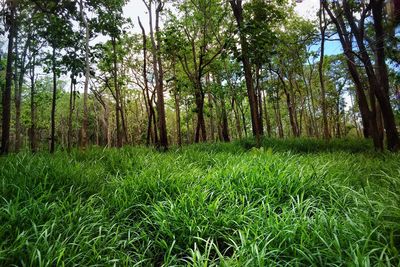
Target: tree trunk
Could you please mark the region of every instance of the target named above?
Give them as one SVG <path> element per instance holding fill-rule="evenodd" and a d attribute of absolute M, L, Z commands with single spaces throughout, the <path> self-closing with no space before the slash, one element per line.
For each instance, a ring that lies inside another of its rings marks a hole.
<path fill-rule="evenodd" d="M 178 91 L 177 93 L 177 88 L 175 88 L 174 96 L 175 106 L 176 125 L 177 137 L 177 142 L 178 146 L 181 146 L 182 144 L 181 124 L 180 107 L 180 99 Z"/>
<path fill-rule="evenodd" d="M 236 128 L 237 133 L 237 137 L 240 139 L 242 139 L 242 132 L 240 120 L 240 116 L 238 110 L 237 103 L 236 105 L 235 97 L 232 97 L 232 108 L 234 112 Z"/>
<path fill-rule="evenodd" d="M 31 152 L 35 154 L 37 146 L 36 143 L 36 115 L 35 90 L 35 67 L 36 63 L 35 56 L 34 54 L 31 61 L 30 78 L 31 83 L 30 88 L 30 94 L 31 92 L 30 101 L 30 114 L 31 118 L 30 137 L 30 144 Z"/>
<path fill-rule="evenodd" d="M 284 133 L 283 128 L 281 115 L 280 111 L 279 96 L 279 90 L 276 90 L 276 107 L 275 111 L 276 115 L 276 122 L 277 122 L 279 138 L 284 138 Z"/>
<path fill-rule="evenodd" d="M 387 146 L 390 151 L 398 151 L 400 148 L 400 141 L 397 129 L 394 115 L 393 110 L 390 103 L 389 94 L 389 85 L 388 72 L 385 60 L 385 31 L 383 27 L 383 9 L 384 1 L 372 0 L 371 2 L 372 6 L 372 10 L 375 33 L 375 38 L 376 42 L 375 46 L 376 50 L 376 63 L 377 71 L 381 84 L 380 88 L 376 88 L 376 92 L 375 93 L 379 102 L 383 117 L 384 126 L 386 130 Z"/>
<path fill-rule="evenodd" d="M 72 119 L 74 108 L 74 93 L 75 95 L 74 88 L 74 84 L 75 82 L 74 77 L 75 76 L 71 75 L 70 89 L 69 104 L 69 110 L 68 123 L 67 142 L 67 148 L 68 152 L 70 152 L 72 147 Z"/>
<path fill-rule="evenodd" d="M 80 15 L 85 27 L 85 79 L 84 83 L 83 104 L 83 110 L 82 131 L 82 135 L 81 148 L 85 149 L 87 147 L 88 141 L 87 131 L 88 127 L 88 91 L 90 71 L 89 52 L 90 54 L 89 47 L 89 42 L 90 34 L 89 25 L 83 11 L 83 2 L 84 1 L 80 0 Z"/>
<path fill-rule="evenodd" d="M 256 86 L 255 88 L 257 101 L 258 113 L 258 121 L 259 125 L 258 125 L 260 132 L 261 135 L 264 135 L 263 122 L 263 113 L 262 94 L 260 82 L 260 74 L 261 68 L 260 66 L 256 66 Z"/>
<path fill-rule="evenodd" d="M 244 69 L 246 85 L 249 102 L 251 114 L 253 135 L 256 136 L 257 146 L 260 146 L 261 130 L 259 129 L 258 114 L 258 105 L 253 84 L 252 73 L 251 66 L 248 54 L 248 46 L 246 36 L 242 33 L 243 15 L 242 0 L 229 0 L 230 4 L 234 14 L 239 32 L 240 41 L 242 52 L 242 61 Z"/>
<path fill-rule="evenodd" d="M 57 82 L 56 63 L 56 49 L 54 43 L 53 45 L 52 57 L 53 79 L 53 88 L 52 99 L 51 118 L 51 128 L 50 147 L 50 153 L 54 153 L 55 149 L 55 119 L 56 107 L 57 87 Z"/>
<path fill-rule="evenodd" d="M 228 119 L 227 115 L 225 99 L 223 95 L 221 98 L 221 130 L 222 140 L 225 142 L 230 142 L 229 133 Z"/>
<path fill-rule="evenodd" d="M 214 135 L 215 131 L 214 113 L 213 110 L 213 102 L 211 93 L 208 93 L 208 103 L 210 111 L 210 137 L 211 141 L 214 141 L 215 139 Z"/>
<path fill-rule="evenodd" d="M 152 16 L 151 1 L 148 5 L 149 20 L 150 32 L 150 37 L 152 45 L 153 63 L 153 67 L 156 85 L 157 103 L 156 107 L 157 109 L 158 117 L 159 139 L 159 143 L 157 143 L 157 148 L 164 150 L 168 150 L 168 140 L 166 124 L 166 119 L 164 99 L 163 80 L 163 69 L 161 55 L 160 47 L 159 24 L 159 17 L 163 7 L 163 4 L 161 0 L 157 0 L 158 5 L 155 12 L 156 17 L 155 20 L 155 33 L 156 37 L 154 37 Z"/>
<path fill-rule="evenodd" d="M 322 109 L 323 125 L 323 136 L 325 140 L 329 140 L 331 138 L 330 137 L 327 114 L 326 99 L 325 84 L 323 70 L 324 59 L 325 41 L 325 32 L 327 27 L 324 10 L 321 2 L 320 6 L 319 17 L 319 24 L 321 36 L 321 48 L 319 66 L 318 71 L 319 69 L 319 75 L 321 94 L 321 105 Z"/>
<path fill-rule="evenodd" d="M 15 37 L 15 43 L 14 48 L 15 52 L 14 71 L 14 87 L 15 91 L 14 95 L 15 109 L 15 153 L 19 152 L 21 145 L 21 108 L 22 84 L 19 83 L 19 76 L 23 75 L 21 70 L 21 73 L 18 73 L 18 62 L 19 58 L 18 49 L 18 32 Z"/>
<path fill-rule="evenodd" d="M 369 138 L 376 127 L 376 120 L 373 119 L 371 111 L 368 106 L 367 98 L 364 91 L 364 87 L 360 77 L 360 75 L 355 64 L 355 59 L 353 51 L 353 45 L 342 16 L 342 13 L 336 16 L 331 10 L 326 2 L 322 2 L 324 7 L 331 19 L 334 23 L 336 27 L 340 41 L 346 57 L 346 62 L 350 74 L 354 83 L 356 91 L 357 101 L 361 115 L 363 127 L 363 133 L 365 138 Z M 381 147 L 377 138 L 374 142 L 376 144 L 377 148 Z M 355 121 L 357 129 L 358 129 L 357 123 Z"/>
<path fill-rule="evenodd" d="M 15 18 L 16 8 L 16 0 L 8 0 L 9 15 L 9 19 L 8 24 L 10 26 L 9 30 L 8 43 L 7 57 L 6 72 L 6 81 L 4 90 L 2 96 L 2 132 L 1 149 L 0 154 L 3 155 L 8 154 L 9 150 L 10 136 L 11 105 L 11 90 L 13 74 L 12 68 L 13 58 L 13 54 L 14 40 L 17 33 L 17 27 Z"/>
<path fill-rule="evenodd" d="M 264 110 L 265 122 L 267 129 L 268 138 L 269 137 L 271 137 L 271 125 L 270 118 L 267 107 L 267 99 L 266 94 L 264 91 L 263 98 Z"/>
<path fill-rule="evenodd" d="M 204 115 L 204 93 L 202 88 L 202 84 L 200 79 L 199 76 L 196 80 L 196 84 L 195 85 L 196 89 L 195 94 L 195 100 L 197 111 L 197 122 L 195 134 L 195 143 L 199 143 L 201 141 L 205 142 L 207 139 L 205 122 Z"/>
<path fill-rule="evenodd" d="M 115 109 L 116 115 L 116 126 L 117 134 L 116 132 L 117 138 L 117 147 L 120 148 L 123 146 L 122 136 L 121 125 L 120 117 L 121 113 L 121 107 L 120 100 L 121 100 L 119 87 L 118 84 L 118 74 L 117 65 L 116 44 L 116 38 L 112 37 L 113 56 L 113 60 L 114 80 L 115 97 L 116 105 L 116 111 Z"/>

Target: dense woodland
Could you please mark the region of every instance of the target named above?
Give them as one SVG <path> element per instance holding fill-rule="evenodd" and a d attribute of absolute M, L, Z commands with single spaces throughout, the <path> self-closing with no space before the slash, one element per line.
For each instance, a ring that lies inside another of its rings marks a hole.
<path fill-rule="evenodd" d="M 322 1 L 314 20 L 300 17 L 293 10 L 295 3 L 282 0 L 265 1 L 261 0 L 243 1 L 193 0 L 188 1 L 142 0 L 149 12 L 134 20 L 124 17 L 123 10 L 126 1 L 91 0 L 69 1 L 44 1 L 6 0 L 3 6 L 1 67 L 2 109 L 2 154 L 28 149 L 32 151 L 83 148 L 94 145 L 113 147 L 144 144 L 166 150 L 168 146 L 211 141 L 227 141 L 253 136 L 258 140 L 263 137 L 309 137 L 325 139 L 348 137 L 371 138 L 377 150 L 397 151 L 399 147 L 400 73 L 398 14 L 396 1 Z M 338 47 L 328 55 L 325 51 L 335 43 Z"/>

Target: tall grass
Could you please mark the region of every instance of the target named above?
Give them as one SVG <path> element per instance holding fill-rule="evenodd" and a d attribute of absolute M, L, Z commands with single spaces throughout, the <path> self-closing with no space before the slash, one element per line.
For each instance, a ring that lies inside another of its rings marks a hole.
<path fill-rule="evenodd" d="M 247 140 L 231 144 L 195 145 L 162 153 L 145 148 L 102 149 L 94 148 L 85 152 L 75 151 L 70 154 L 59 152 L 52 156 L 45 153 L 35 155 L 21 154 L 0 158 L 0 266 L 155 266 L 191 265 L 196 266 L 369 266 L 400 266 L 400 156 L 393 154 L 374 154 L 369 143 L 358 141 L 334 141 L 329 144 L 313 140 L 264 140 L 264 149 L 251 149 L 253 141 Z"/>

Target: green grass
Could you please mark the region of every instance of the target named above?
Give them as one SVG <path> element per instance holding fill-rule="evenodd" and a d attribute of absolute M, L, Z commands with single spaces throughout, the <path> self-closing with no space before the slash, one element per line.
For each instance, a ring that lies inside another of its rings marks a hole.
<path fill-rule="evenodd" d="M 70 154 L 58 151 L 54 156 L 44 153 L 33 155 L 26 153 L 0 158 L 0 266 L 161 266 L 186 265 L 201 266 L 400 266 L 400 154 L 375 154 L 368 142 L 343 140 L 329 142 L 303 140 L 263 140 L 264 149 L 251 148 L 254 141 L 249 140 L 227 144 L 210 144 L 194 145 L 161 153 L 145 148 L 102 149 L 93 148 L 85 152 L 74 151 Z"/>

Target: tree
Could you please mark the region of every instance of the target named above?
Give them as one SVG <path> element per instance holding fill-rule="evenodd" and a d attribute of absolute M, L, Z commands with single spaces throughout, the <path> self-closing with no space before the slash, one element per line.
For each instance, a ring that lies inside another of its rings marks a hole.
<path fill-rule="evenodd" d="M 166 119 L 164 101 L 164 92 L 163 67 L 161 55 L 160 24 L 160 15 L 162 11 L 165 3 L 161 0 L 156 0 L 155 19 L 155 26 L 153 30 L 153 15 L 152 8 L 153 0 L 149 0 L 148 4 L 145 0 L 143 1 L 147 8 L 149 16 L 150 36 L 153 58 L 153 69 L 155 78 L 157 97 L 157 105 L 156 105 L 158 116 L 159 142 L 155 145 L 159 148 L 163 150 L 168 150 L 168 140 L 166 124 Z"/>
<path fill-rule="evenodd" d="M 204 113 L 204 103 L 205 93 L 203 85 L 203 80 L 204 76 L 209 70 L 210 64 L 219 56 L 226 46 L 229 39 L 229 31 L 225 26 L 222 18 L 226 16 L 226 12 L 225 5 L 217 0 L 197 0 L 195 1 L 184 1 L 178 6 L 181 17 L 172 16 L 168 24 L 169 32 L 174 32 L 175 34 L 169 36 L 170 41 L 165 42 L 171 46 L 166 50 L 174 52 L 188 78 L 193 83 L 197 117 L 197 122 L 195 134 L 195 142 L 206 141 L 207 137 Z"/>
<path fill-rule="evenodd" d="M 253 134 L 256 138 L 258 147 L 260 144 L 260 138 L 262 134 L 261 132 L 258 113 L 258 109 L 259 110 L 253 83 L 251 65 L 249 58 L 248 44 L 247 39 L 244 33 L 244 28 L 243 11 L 242 0 L 230 0 L 229 2 L 231 6 L 237 24 L 237 28 L 239 36 L 241 48 L 241 58 L 244 70 L 245 77 L 248 97 L 250 107 L 252 126 Z"/>
<path fill-rule="evenodd" d="M 14 41 L 17 34 L 16 16 L 17 0 L 9 0 L 6 2 L 8 10 L 7 14 L 6 21 L 8 28 L 8 47 L 7 54 L 6 77 L 4 91 L 2 95 L 2 134 L 1 149 L 0 154 L 4 155 L 9 153 L 10 133 L 11 105 L 11 90 L 13 74 L 12 69 L 12 65 L 14 56 L 13 55 Z"/>

